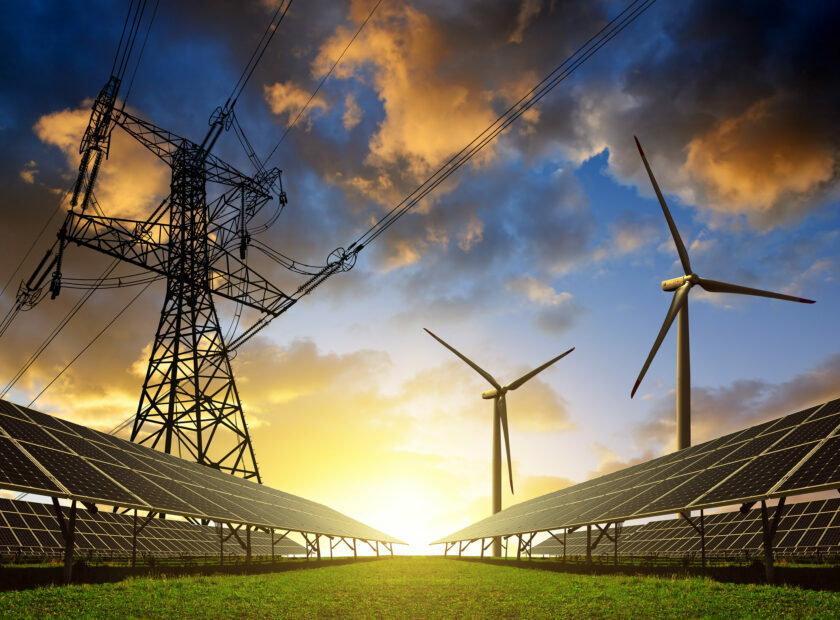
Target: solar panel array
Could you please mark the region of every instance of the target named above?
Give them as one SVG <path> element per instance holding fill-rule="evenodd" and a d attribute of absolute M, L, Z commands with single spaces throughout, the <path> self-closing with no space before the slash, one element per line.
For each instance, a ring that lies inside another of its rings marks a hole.
<path fill-rule="evenodd" d="M 783 555 L 808 555 L 840 553 L 840 497 L 827 500 L 796 503 L 784 508 L 774 542 L 775 553 Z M 684 519 L 667 519 L 625 529 L 619 539 L 619 555 L 679 557 L 689 554 L 700 555 L 701 541 L 698 533 Z M 763 554 L 761 510 L 755 508 L 743 514 L 739 511 L 712 514 L 704 517 L 706 556 L 750 556 Z M 566 555 L 586 555 L 586 533 L 579 530 L 568 536 Z M 563 546 L 552 537 L 532 547 L 532 555 L 563 555 Z M 592 555 L 613 555 L 612 542 L 605 546 L 603 541 L 592 551 Z M 768 509 L 768 515 L 772 518 L 775 507 Z"/>
<path fill-rule="evenodd" d="M 621 521 L 693 509 L 726 505 L 840 487 L 840 399 L 831 401 L 621 470 L 513 506 L 437 541 L 441 543 L 555 529 L 580 525 Z"/>
<path fill-rule="evenodd" d="M 401 544 L 398 540 L 323 505 L 124 440 L 0 399 L 0 487 L 54 497 L 64 497 L 93 503 L 113 505 L 226 522 Z"/>
<path fill-rule="evenodd" d="M 64 550 L 64 543 L 53 506 L 41 503 L 17 501 L 0 498 L 0 553 L 40 556 L 61 555 Z M 197 525 L 178 520 L 152 519 L 137 537 L 137 554 L 143 556 L 166 557 L 203 556 L 218 557 L 220 550 L 219 531 L 217 527 Z M 132 555 L 133 515 L 101 511 L 95 513 L 85 510 L 77 510 L 75 541 L 77 554 L 91 556 L 128 557 Z M 252 555 L 272 556 L 270 534 L 255 530 L 251 535 Z M 305 547 L 286 537 L 275 544 L 274 555 L 306 555 Z M 224 544 L 224 555 L 245 555 L 245 550 L 234 539 Z M 65 517 L 69 516 L 65 507 Z"/>

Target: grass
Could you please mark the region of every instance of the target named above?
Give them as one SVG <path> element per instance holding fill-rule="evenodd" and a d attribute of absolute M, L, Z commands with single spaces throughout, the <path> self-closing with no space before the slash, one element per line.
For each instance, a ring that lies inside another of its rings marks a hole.
<path fill-rule="evenodd" d="M 380 561 L 260 575 L 168 578 L 135 578 L 112 584 L 63 586 L 0 593 L 0 613 L 4 618 L 64 616 L 91 618 L 137 617 L 174 618 L 210 617 L 265 618 L 288 617 L 550 617 L 561 616 L 588 617 L 836 617 L 840 604 L 840 593 L 761 585 L 726 584 L 698 578 L 670 578 L 578 575 L 436 558 L 402 557 Z"/>

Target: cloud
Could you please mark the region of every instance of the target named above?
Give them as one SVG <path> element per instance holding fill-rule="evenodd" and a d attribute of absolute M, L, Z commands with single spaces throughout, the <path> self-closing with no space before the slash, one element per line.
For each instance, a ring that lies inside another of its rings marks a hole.
<path fill-rule="evenodd" d="M 698 443 L 836 398 L 840 395 L 840 354 L 834 354 L 809 371 L 801 373 L 788 381 L 777 384 L 754 380 L 738 380 L 720 388 L 692 387 L 692 443 Z M 647 421 L 634 432 L 639 445 L 660 445 L 667 451 L 675 449 L 675 428 L 673 392 L 659 399 L 654 406 Z"/>
<path fill-rule="evenodd" d="M 31 161 L 26 162 L 23 169 L 19 173 L 20 178 L 26 183 L 31 184 L 35 183 L 35 176 L 38 172 L 37 163 L 33 160 L 29 160 Z"/>
<path fill-rule="evenodd" d="M 509 42 L 516 43 L 522 43 L 525 30 L 528 26 L 539 13 L 541 9 L 542 0 L 522 0 L 516 22 L 516 29 L 510 34 Z"/>
<path fill-rule="evenodd" d="M 510 278 L 505 286 L 511 291 L 518 293 L 523 296 L 538 308 L 536 316 L 537 325 L 547 333 L 556 334 L 564 333 L 570 330 L 585 311 L 572 294 L 564 291 L 559 293 L 550 286 L 529 275 L 524 275 Z"/>
<path fill-rule="evenodd" d="M 840 157 L 831 137 L 807 115 L 802 115 L 796 101 L 777 95 L 755 102 L 742 114 L 720 120 L 709 130 L 694 137 L 688 144 L 684 170 L 693 181 L 703 188 L 707 208 L 734 214 L 747 213 L 756 224 L 771 224 L 779 220 L 801 215 L 813 209 L 815 200 L 825 196 L 837 182 Z"/>
<path fill-rule="evenodd" d="M 349 131 L 358 125 L 361 121 L 363 113 L 362 109 L 357 102 L 353 93 L 348 93 L 345 98 L 344 107 L 344 113 L 342 117 L 342 120 L 344 128 Z"/>
<path fill-rule="evenodd" d="M 455 75 L 442 76 L 439 68 L 454 58 L 451 44 L 432 17 L 408 4 L 381 5 L 374 19 L 369 22 L 335 71 L 334 76 L 339 79 L 355 78 L 372 86 L 382 104 L 384 116 L 369 141 L 365 165 L 388 172 L 393 187 L 405 176 L 411 181 L 419 182 L 482 131 L 496 117 L 480 84 L 466 72 L 456 71 Z M 352 33 L 340 25 L 321 47 L 313 66 L 313 73 L 322 74 L 340 54 Z M 397 198 L 389 192 L 371 191 L 371 196 L 386 204 Z M 383 189 L 381 185 L 370 189 Z"/>
<path fill-rule="evenodd" d="M 602 444 L 596 442 L 592 444 L 593 451 L 597 454 L 599 463 L 596 469 L 589 472 L 587 476 L 588 480 L 609 474 L 653 459 L 656 455 L 653 450 L 646 450 L 642 455 L 627 459 Z"/>
<path fill-rule="evenodd" d="M 142 218 L 148 215 L 169 192 L 170 169 L 118 126 L 113 132 L 110 157 L 102 162 L 95 190 L 95 196 L 105 214 L 112 217 Z M 38 138 L 45 143 L 59 148 L 65 155 L 68 168 L 68 181 L 75 180 L 80 159 L 79 143 L 90 118 L 89 103 L 77 109 L 65 109 L 40 116 L 33 129 Z"/>
<path fill-rule="evenodd" d="M 311 94 L 291 82 L 287 81 L 264 86 L 264 96 L 272 113 L 279 115 L 287 115 L 287 125 L 291 125 L 300 113 L 304 120 L 310 120 L 318 113 L 323 113 L 328 107 L 323 98 L 317 95 L 309 101 Z M 308 107 L 303 111 L 308 102 Z"/>

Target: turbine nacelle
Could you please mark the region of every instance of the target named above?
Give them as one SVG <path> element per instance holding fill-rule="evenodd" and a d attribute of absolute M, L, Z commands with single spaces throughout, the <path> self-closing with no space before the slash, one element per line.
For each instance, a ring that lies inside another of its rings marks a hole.
<path fill-rule="evenodd" d="M 676 290 L 687 282 L 694 284 L 698 282 L 698 276 L 695 274 L 689 274 L 687 275 L 663 281 L 661 282 L 662 290 L 668 292 Z"/>
<path fill-rule="evenodd" d="M 483 399 L 492 399 L 497 397 L 506 393 L 507 389 L 503 387 L 504 388 L 498 389 L 494 388 L 494 389 L 483 391 L 481 395 Z"/>

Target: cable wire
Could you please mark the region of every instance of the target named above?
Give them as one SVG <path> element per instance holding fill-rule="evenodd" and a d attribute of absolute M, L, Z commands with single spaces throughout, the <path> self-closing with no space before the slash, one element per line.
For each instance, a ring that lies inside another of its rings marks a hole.
<path fill-rule="evenodd" d="M 31 408 L 37 400 L 86 352 L 125 312 L 149 288 L 154 281 L 151 281 L 146 284 L 114 317 L 80 350 L 61 370 L 27 405 Z"/>

